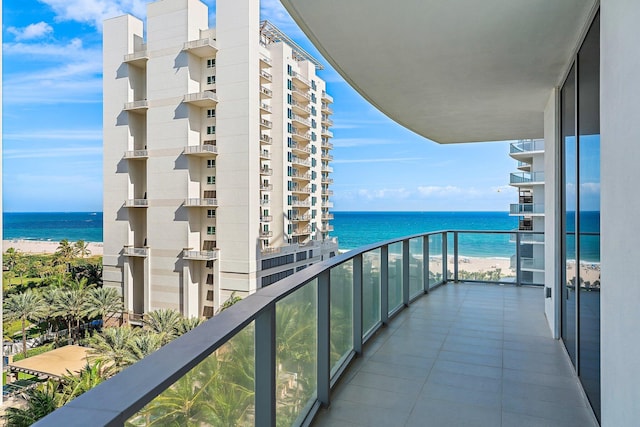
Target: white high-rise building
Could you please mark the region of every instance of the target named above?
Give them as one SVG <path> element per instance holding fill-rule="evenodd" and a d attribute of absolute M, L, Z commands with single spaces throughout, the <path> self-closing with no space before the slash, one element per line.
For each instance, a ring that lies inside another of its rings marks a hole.
<path fill-rule="evenodd" d="M 521 275 L 520 282 L 524 284 L 544 284 L 544 242 L 545 220 L 544 196 L 545 192 L 544 180 L 544 139 L 528 139 L 515 142 L 510 145 L 510 156 L 518 161 L 517 167 L 520 172 L 510 174 L 510 185 L 518 189 L 518 203 L 510 204 L 510 215 L 518 217 L 518 230 L 535 232 L 530 234 L 521 234 L 520 249 Z M 512 260 L 512 267 L 515 267 L 515 256 Z"/>
<path fill-rule="evenodd" d="M 242 297 L 336 253 L 338 244 L 330 236 L 330 203 L 331 97 L 325 92 L 325 82 L 315 74 L 323 66 L 269 22 L 260 22 L 259 0 L 219 0 L 216 5 L 216 28 L 209 28 L 209 9 L 199 0 L 160 0 L 147 5 L 146 32 L 142 21 L 128 14 L 104 22 L 104 284 L 122 289 L 125 307 L 132 321 L 138 315 L 158 308 L 176 308 L 187 316 L 211 316 L 232 293 Z"/>

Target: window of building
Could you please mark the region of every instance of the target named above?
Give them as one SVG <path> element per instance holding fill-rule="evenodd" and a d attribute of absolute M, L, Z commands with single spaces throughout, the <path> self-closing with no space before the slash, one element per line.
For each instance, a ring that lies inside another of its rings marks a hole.
<path fill-rule="evenodd" d="M 311 81 L 311 86 L 313 90 L 317 90 L 316 81 L 314 80 Z"/>
<path fill-rule="evenodd" d="M 287 174 L 288 176 L 292 176 L 293 174 L 293 168 L 290 166 L 288 166 L 287 169 Z"/>
<path fill-rule="evenodd" d="M 287 139 L 287 143 L 288 147 L 292 147 L 293 145 L 293 141 L 291 137 L 288 137 Z"/>
<path fill-rule="evenodd" d="M 216 216 L 216 210 L 214 209 L 208 209 L 207 212 L 207 217 L 210 218 L 215 218 Z"/>
<path fill-rule="evenodd" d="M 311 101 L 312 103 L 316 103 L 317 101 L 317 99 L 315 93 L 312 93 L 311 96 Z"/>
<path fill-rule="evenodd" d="M 287 116 L 290 120 L 293 116 L 293 114 L 291 109 L 289 107 L 287 110 Z"/>
<path fill-rule="evenodd" d="M 288 75 L 292 76 L 293 74 L 292 66 L 291 65 L 287 65 L 287 71 Z"/>
<path fill-rule="evenodd" d="M 315 219 L 316 218 L 316 214 L 317 212 L 315 209 L 311 211 L 311 215 L 312 219 Z"/>
<path fill-rule="evenodd" d="M 311 139 L 314 143 L 317 140 L 317 136 L 315 132 L 311 132 Z"/>
<path fill-rule="evenodd" d="M 315 106 L 311 106 L 311 111 L 312 115 L 314 115 L 315 116 L 317 111 Z"/>
<path fill-rule="evenodd" d="M 317 123 L 315 119 L 313 119 L 311 120 L 312 128 L 316 128 L 317 127 Z"/>
<path fill-rule="evenodd" d="M 288 90 L 293 90 L 293 85 L 291 79 L 288 79 L 287 82 L 287 86 Z"/>
<path fill-rule="evenodd" d="M 215 126 L 207 126 L 206 131 L 208 135 L 216 134 L 215 133 Z"/>
<path fill-rule="evenodd" d="M 216 233 L 216 227 L 214 226 L 207 226 L 207 235 L 215 235 Z"/>
<path fill-rule="evenodd" d="M 292 203 L 292 196 L 290 195 L 287 196 L 288 205 L 291 205 Z"/>
<path fill-rule="evenodd" d="M 214 75 L 212 76 L 207 76 L 207 84 L 211 85 L 216 83 L 216 76 Z"/>
<path fill-rule="evenodd" d="M 287 94 L 287 102 L 290 106 L 292 103 L 292 96 L 291 94 Z"/>
<path fill-rule="evenodd" d="M 216 64 L 216 59 L 214 58 L 210 58 L 212 59 L 207 59 L 207 68 L 214 68 Z"/>
<path fill-rule="evenodd" d="M 216 166 L 216 160 L 214 159 L 207 159 L 207 168 L 215 168 Z"/>
<path fill-rule="evenodd" d="M 294 133 L 294 129 L 291 123 L 288 123 L 287 125 L 288 133 Z"/>
<path fill-rule="evenodd" d="M 293 156 L 291 152 L 288 152 L 287 155 L 288 161 L 291 162 L 293 158 Z"/>
<path fill-rule="evenodd" d="M 312 197 L 312 206 L 315 206 L 317 201 L 317 199 L 314 195 L 314 197 Z"/>
<path fill-rule="evenodd" d="M 215 176 L 207 176 L 207 184 L 212 185 L 214 185 L 216 183 Z"/>
<path fill-rule="evenodd" d="M 216 116 L 215 112 L 217 111 L 214 109 L 207 109 L 207 118 L 215 118 Z"/>

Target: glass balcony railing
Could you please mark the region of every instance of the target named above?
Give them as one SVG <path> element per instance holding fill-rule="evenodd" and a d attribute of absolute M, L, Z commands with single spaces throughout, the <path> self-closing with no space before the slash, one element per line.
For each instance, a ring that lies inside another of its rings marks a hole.
<path fill-rule="evenodd" d="M 544 204 L 522 203 L 518 204 L 510 204 L 510 214 L 515 215 L 523 215 L 540 214 L 544 214 Z"/>
<path fill-rule="evenodd" d="M 440 231 L 403 237 L 361 247 L 316 264 L 256 292 L 117 375 L 85 393 L 40 421 L 39 426 L 82 425 L 185 425 L 284 426 L 309 424 L 320 407 L 329 405 L 332 389 L 356 356 L 362 354 L 363 346 L 378 329 L 392 321 L 395 315 L 435 288 L 456 281 L 520 284 L 521 266 L 531 259 L 520 242 L 527 233 L 516 231 Z M 497 265 L 508 264 L 513 251 L 516 257 L 515 269 L 499 269 Z M 470 269 L 477 257 L 485 263 L 475 263 L 475 272 Z M 515 233 L 516 243 L 509 241 Z"/>
<path fill-rule="evenodd" d="M 510 153 L 514 154 L 537 151 L 544 151 L 544 140 L 540 139 L 532 140 L 522 140 L 510 144 Z"/>
<path fill-rule="evenodd" d="M 510 173 L 510 184 L 525 184 L 544 183 L 544 172 L 533 172 L 531 173 L 524 172 L 520 173 Z"/>

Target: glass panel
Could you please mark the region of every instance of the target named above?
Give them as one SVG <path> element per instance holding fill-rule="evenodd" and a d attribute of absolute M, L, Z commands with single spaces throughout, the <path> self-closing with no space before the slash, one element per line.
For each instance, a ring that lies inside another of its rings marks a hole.
<path fill-rule="evenodd" d="M 330 339 L 331 351 L 330 356 L 331 376 L 339 366 L 340 360 L 353 349 L 353 259 L 331 269 L 330 274 L 331 293 L 330 316 Z"/>
<path fill-rule="evenodd" d="M 423 240 L 421 237 L 412 239 L 409 242 L 410 261 L 409 262 L 410 296 L 412 298 L 423 292 L 423 267 L 424 263 L 423 244 Z"/>
<path fill-rule="evenodd" d="M 578 256 L 580 293 L 578 301 L 579 323 L 579 371 L 583 386 L 596 414 L 600 419 L 600 138 L 599 115 L 599 70 L 600 66 L 599 43 L 600 36 L 599 25 L 599 16 L 596 17 L 578 54 L 578 123 L 579 145 L 578 155 L 579 199 L 579 216 L 578 220 L 579 234 Z"/>
<path fill-rule="evenodd" d="M 520 249 L 521 265 L 520 280 L 522 284 L 531 285 L 544 285 L 544 247 L 542 234 L 535 234 L 521 233 L 521 240 Z"/>
<path fill-rule="evenodd" d="M 453 264 L 454 266 L 454 253 L 455 249 L 454 244 L 454 233 L 447 233 L 447 257 L 446 255 L 447 261 L 447 280 L 454 280 Z"/>
<path fill-rule="evenodd" d="M 389 314 L 402 304 L 402 281 L 403 277 L 402 270 L 402 241 L 388 246 L 388 298 Z"/>
<path fill-rule="evenodd" d="M 443 234 L 437 234 L 429 236 L 429 287 L 431 288 L 443 281 L 442 268 L 442 258 L 443 260 L 442 247 Z"/>
<path fill-rule="evenodd" d="M 380 315 L 380 250 L 378 249 L 363 254 L 363 335 L 365 335 L 381 320 Z"/>
<path fill-rule="evenodd" d="M 576 361 L 576 306 L 575 283 L 576 279 L 575 260 L 575 231 L 576 189 L 577 173 L 576 169 L 577 159 L 575 131 L 575 68 L 573 66 L 561 91 L 561 115 L 563 162 L 564 179 L 562 192 L 564 200 L 563 231 L 563 247 L 564 279 L 562 283 L 561 309 L 562 313 L 562 336 L 565 346 L 574 365 Z"/>
<path fill-rule="evenodd" d="M 515 243 L 511 241 L 510 234 L 484 233 L 458 233 L 458 245 L 459 249 L 458 262 L 458 280 L 496 281 L 515 281 Z"/>
<path fill-rule="evenodd" d="M 277 368 L 276 377 L 277 386 L 276 395 L 276 417 L 277 425 L 293 425 L 301 414 L 306 414 L 306 408 L 316 396 L 317 378 L 316 374 L 317 356 L 317 281 L 314 280 L 276 304 L 276 364 Z"/>
<path fill-rule="evenodd" d="M 253 426 L 254 400 L 254 328 L 252 323 L 159 395 L 124 424 L 128 426 L 163 425 L 190 426 L 200 425 L 223 426 Z"/>

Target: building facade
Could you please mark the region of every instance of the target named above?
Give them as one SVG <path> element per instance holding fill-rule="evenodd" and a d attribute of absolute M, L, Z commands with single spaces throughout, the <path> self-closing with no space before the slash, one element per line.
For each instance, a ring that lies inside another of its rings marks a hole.
<path fill-rule="evenodd" d="M 521 265 L 522 276 L 519 281 L 524 284 L 544 284 L 544 218 L 545 214 L 544 207 L 544 139 L 521 140 L 510 144 L 510 156 L 517 161 L 517 169 L 521 172 L 511 173 L 509 184 L 518 190 L 518 202 L 510 205 L 510 215 L 518 218 L 518 230 L 535 232 L 537 234 L 522 235 L 520 243 Z M 515 267 L 515 255 L 512 261 L 512 267 Z"/>
<path fill-rule="evenodd" d="M 336 253 L 338 243 L 330 237 L 331 107 L 332 99 L 326 92 L 326 84 L 316 73 L 323 66 L 269 22 L 259 22 L 259 0 L 221 0 L 216 5 L 216 28 L 209 28 L 209 9 L 199 0 L 160 0 L 147 5 L 146 30 L 141 20 L 128 15 L 107 20 L 104 25 L 104 285 L 122 289 L 126 311 L 133 317 L 161 307 L 177 309 L 187 316 L 212 316 L 230 295 L 244 296 Z"/>

